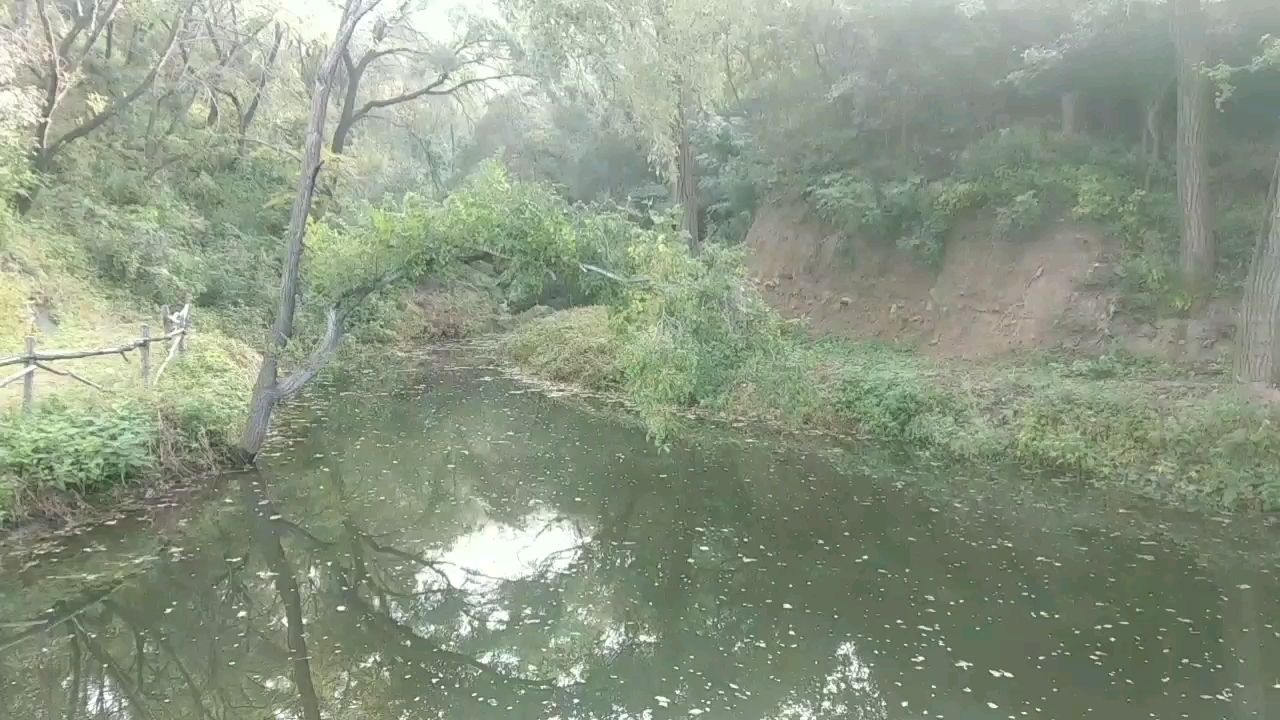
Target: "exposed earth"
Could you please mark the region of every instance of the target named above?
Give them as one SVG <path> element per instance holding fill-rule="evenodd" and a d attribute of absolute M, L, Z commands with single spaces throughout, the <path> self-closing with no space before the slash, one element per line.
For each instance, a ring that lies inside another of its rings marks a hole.
<path fill-rule="evenodd" d="M 746 240 L 751 252 L 749 264 L 768 300 L 789 317 L 805 319 L 814 333 L 876 340 L 916 347 L 933 356 L 977 359 L 1036 349 L 1062 349 L 1093 354 L 1119 348 L 1133 353 L 1200 367 L 1222 366 L 1230 356 L 1236 321 L 1236 311 L 1224 303 L 1211 303 L 1191 317 L 1144 321 L 1126 318 L 1109 283 L 1111 239 L 1098 227 L 1074 222 L 1057 222 L 1027 236 L 1003 239 L 990 232 L 990 223 L 973 220 L 949 236 L 942 266 L 933 269 L 890 243 L 846 237 L 810 217 L 802 205 L 768 207 L 759 212 Z"/>

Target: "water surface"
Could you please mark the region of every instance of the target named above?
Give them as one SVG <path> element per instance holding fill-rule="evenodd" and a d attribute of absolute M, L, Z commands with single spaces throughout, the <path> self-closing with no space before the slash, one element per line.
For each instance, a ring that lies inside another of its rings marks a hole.
<path fill-rule="evenodd" d="M 705 429 L 660 452 L 636 428 L 575 402 L 547 398 L 483 368 L 445 367 L 448 358 L 434 357 L 391 378 L 363 380 L 367 393 L 325 389 L 289 422 L 262 472 L 229 477 L 207 498 L 38 547 L 9 544 L 0 560 L 0 718 L 191 718 L 196 720 L 490 718 L 774 718 L 787 720 L 949 718 L 1280 718 L 1280 592 L 1274 528 L 1264 522 L 1178 516 L 1050 483 L 929 465 L 884 449 L 773 442 Z"/>

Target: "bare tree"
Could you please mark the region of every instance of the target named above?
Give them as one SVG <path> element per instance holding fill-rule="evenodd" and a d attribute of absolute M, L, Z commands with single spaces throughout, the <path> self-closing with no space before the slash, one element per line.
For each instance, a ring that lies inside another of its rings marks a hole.
<path fill-rule="evenodd" d="M 225 111 L 223 101 L 229 104 L 235 115 L 238 154 L 243 155 L 248 139 L 249 130 L 256 118 L 288 33 L 284 24 L 259 17 L 245 17 L 238 0 L 228 0 L 215 8 L 211 6 L 204 19 L 204 26 L 218 61 L 209 76 L 209 107 L 205 125 L 214 126 L 220 122 Z M 272 29 L 270 40 L 265 43 L 256 43 L 267 27 Z"/>
<path fill-rule="evenodd" d="M 240 450 L 245 460 L 250 461 L 257 456 L 265 441 L 272 413 L 279 403 L 295 395 L 320 372 L 341 342 L 349 316 L 366 297 L 376 290 L 399 279 L 401 271 L 393 271 L 377 281 L 351 289 L 335 300 L 327 312 L 328 325 L 325 335 L 300 367 L 283 379 L 280 378 L 280 359 L 293 335 L 307 222 L 311 214 L 317 184 L 322 167 L 322 155 L 330 98 L 340 64 L 359 22 L 379 4 L 380 0 L 347 0 L 335 40 L 328 50 L 316 76 L 298 184 L 286 237 L 286 251 L 277 311 L 250 403 L 250 411 L 240 442 Z"/>
<path fill-rule="evenodd" d="M 506 59 L 501 50 L 502 42 L 477 29 L 470 31 L 456 44 L 446 49 L 434 51 L 424 44 L 408 24 L 411 3 L 403 2 L 392 16 L 381 19 L 373 30 L 370 46 L 357 57 L 349 49 L 342 55 L 344 88 L 340 114 L 330 145 L 333 154 L 343 154 L 349 146 L 352 132 L 357 124 L 375 111 L 434 96 L 455 96 L 468 88 L 482 87 L 516 75 L 493 67 L 494 62 Z M 367 71 L 376 64 L 391 58 L 425 60 L 433 60 L 438 67 L 427 82 L 384 97 L 361 100 L 365 90 Z M 480 74 L 471 74 L 478 68 Z"/>
<path fill-rule="evenodd" d="M 95 131 L 150 90 L 173 53 L 181 32 L 191 13 L 196 0 L 183 0 L 169 24 L 168 31 L 159 53 L 143 77 L 125 94 L 113 99 L 102 108 L 77 121 L 63 133 L 56 135 L 54 128 L 64 100 L 82 79 L 85 62 L 107 28 L 111 27 L 121 6 L 121 0 L 97 0 L 91 3 L 75 2 L 69 18 L 62 17 L 48 0 L 35 0 L 35 9 L 40 28 L 42 65 L 39 69 L 42 88 L 39 114 L 34 131 L 34 142 L 31 154 L 32 167 L 38 173 L 49 172 L 56 156 L 69 145 Z M 36 190 L 32 189 L 18 196 L 16 204 L 20 213 L 26 213 L 34 202 Z"/>

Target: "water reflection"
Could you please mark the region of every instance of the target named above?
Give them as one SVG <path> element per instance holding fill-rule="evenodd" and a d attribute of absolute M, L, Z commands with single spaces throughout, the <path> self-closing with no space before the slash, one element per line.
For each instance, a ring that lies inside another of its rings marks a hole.
<path fill-rule="evenodd" d="M 841 467 L 826 457 L 725 438 L 692 440 L 664 454 L 653 450 L 640 433 L 575 408 L 519 393 L 509 383 L 458 370 L 405 389 L 401 379 L 377 403 L 330 402 L 299 418 L 291 431 L 297 441 L 260 473 L 235 477 L 212 501 L 143 525 L 120 525 L 71 541 L 55 556 L 6 556 L 0 592 L 0 717 L 240 720 L 275 718 L 779 718 L 783 719 L 1273 717 L 1280 694 L 1280 610 L 1274 561 L 1224 548 L 1213 555 L 1128 526 L 1123 515 L 1094 525 L 1043 495 L 1010 499 L 979 483 L 968 493 L 932 489 L 938 471 L 907 464 L 881 467 L 862 454 Z"/>

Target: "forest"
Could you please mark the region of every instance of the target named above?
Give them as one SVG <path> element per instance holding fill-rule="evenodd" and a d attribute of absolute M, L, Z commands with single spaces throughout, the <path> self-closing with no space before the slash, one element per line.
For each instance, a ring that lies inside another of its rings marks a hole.
<path fill-rule="evenodd" d="M 1280 8 L 1271 0 L 512 0 L 455 4 L 414 0 L 6 0 L 0 21 L 0 355 L 19 355 L 25 336 L 56 347 L 105 346 L 129 336 L 162 305 L 194 307 L 197 333 L 158 389 L 139 385 L 135 369 L 110 360 L 76 370 L 122 387 L 111 395 L 51 381 L 26 415 L 6 387 L 0 410 L 0 521 L 64 511 L 69 499 L 251 461 L 269 441 L 272 415 L 335 362 L 501 330 L 500 352 L 531 375 L 625 396 L 658 444 L 679 436 L 688 411 L 885 439 L 965 462 L 1012 462 L 1226 509 L 1280 508 L 1280 438 L 1274 390 L 1280 374 Z M 939 271 L 958 232 L 969 227 L 1011 243 L 1059 222 L 1086 224 L 1108 239 L 1097 283 L 1111 300 L 1109 314 L 1151 322 L 1195 318 L 1214 305 L 1232 308 L 1229 361 L 1195 370 L 1098 345 L 1088 352 L 1047 350 L 975 363 L 940 359 L 878 341 L 825 337 L 769 304 L 746 242 L 760 213 L 781 205 L 805 207 L 806 220 Z"/>

